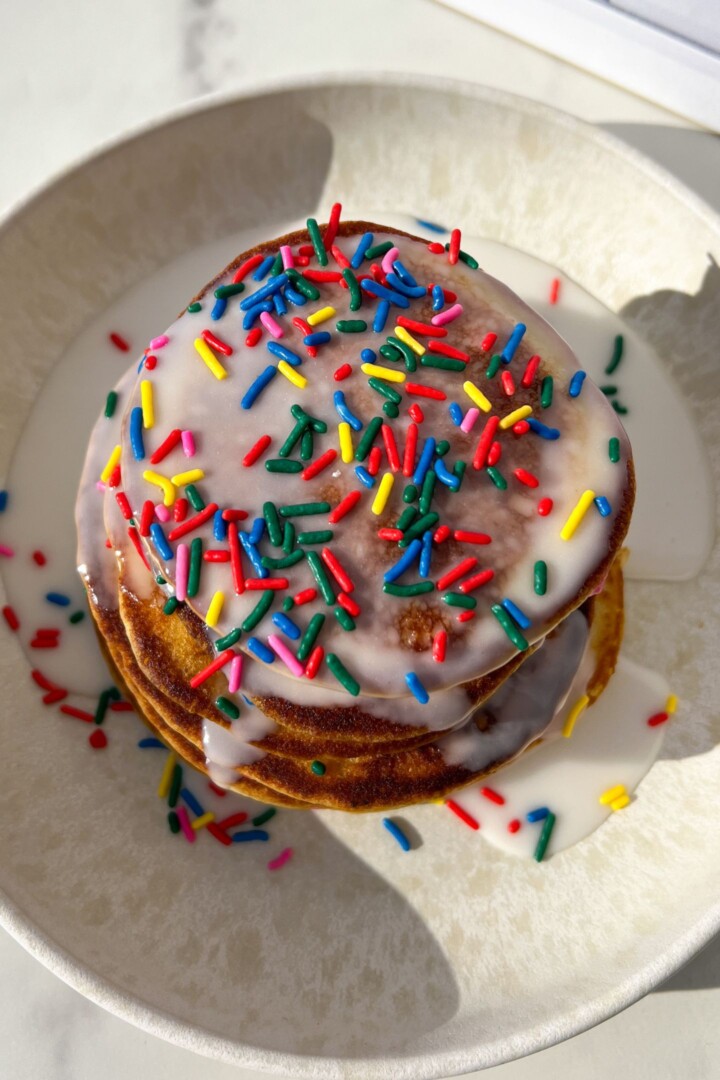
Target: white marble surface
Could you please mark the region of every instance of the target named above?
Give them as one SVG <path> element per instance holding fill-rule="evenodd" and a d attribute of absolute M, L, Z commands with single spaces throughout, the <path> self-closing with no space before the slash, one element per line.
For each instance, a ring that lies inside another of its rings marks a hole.
<path fill-rule="evenodd" d="M 29 0 L 4 22 L 0 43 L 0 144 L 5 149 L 0 177 L 0 211 L 103 142 L 196 97 L 259 85 L 264 80 L 315 72 L 392 71 L 429 73 L 485 82 L 565 109 L 604 126 L 663 163 L 720 210 L 720 139 L 692 128 L 665 111 L 426 0 L 364 0 L 362 5 L 341 5 L 335 0 L 159 0 L 123 0 L 113 5 L 77 0 L 70 6 L 47 0 Z M 257 1074 L 206 1060 L 147 1035 L 102 1011 L 59 981 L 0 930 L 0 1076 L 9 1080 L 123 1080 L 144 1075 L 177 1080 L 252 1080 Z M 499 1080 L 587 1080 L 620 1074 L 643 1080 L 710 1080 L 720 1074 L 720 941 L 716 942 L 658 991 L 600 1027 L 531 1058 L 489 1070 Z"/>

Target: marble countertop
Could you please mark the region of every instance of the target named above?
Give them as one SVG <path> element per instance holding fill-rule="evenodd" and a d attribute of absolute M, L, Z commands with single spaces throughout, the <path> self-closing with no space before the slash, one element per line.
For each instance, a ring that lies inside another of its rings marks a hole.
<path fill-rule="evenodd" d="M 76 0 L 72 7 L 29 0 L 5 22 L 0 45 L 0 142 L 6 150 L 0 178 L 0 210 L 8 207 L 103 142 L 196 98 L 254 87 L 269 79 L 321 72 L 385 71 L 433 74 L 478 81 L 570 111 L 617 134 L 671 170 L 720 211 L 720 139 L 647 102 L 427 0 L 365 0 L 362 5 L 341 5 L 331 0 L 239 2 L 232 0 L 126 0 L 119 5 Z M 254 1080 L 261 1075 L 205 1059 L 149 1036 L 91 1004 L 46 970 L 0 930 L 0 1076 L 13 1080 L 125 1080 L 139 1075 L 180 1080 Z M 716 940 L 668 983 L 625 1012 L 577 1038 L 529 1058 L 488 1071 L 497 1080 L 589 1079 L 625 1074 L 636 1080 L 705 1080 L 719 1074 L 720 1047 L 720 940 Z"/>

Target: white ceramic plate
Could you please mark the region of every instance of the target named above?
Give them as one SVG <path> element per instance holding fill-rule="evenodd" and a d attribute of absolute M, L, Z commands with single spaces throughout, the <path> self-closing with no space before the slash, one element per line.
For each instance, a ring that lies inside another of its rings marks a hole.
<path fill-rule="evenodd" d="M 423 845 L 407 858 L 351 818 L 330 829 L 324 816 L 284 814 L 281 839 L 297 853 L 282 873 L 267 873 L 267 853 L 231 857 L 218 845 L 173 843 L 155 797 L 158 758 L 134 750 L 138 727 L 114 721 L 109 752 L 95 755 L 73 729 L 40 706 L 15 638 L 0 635 L 3 720 L 0 735 L 0 913 L 5 926 L 46 965 L 88 997 L 155 1034 L 225 1061 L 301 1077 L 431 1078 L 492 1065 L 565 1039 L 630 1004 L 686 961 L 720 927 L 720 821 L 713 808 L 719 777 L 716 636 L 720 583 L 717 546 L 701 578 L 670 585 L 638 583 L 630 591 L 627 641 L 632 657 L 667 673 L 684 704 L 637 802 L 583 843 L 539 866 L 478 845 L 434 806 L 416 812 Z M 712 437 L 718 388 L 712 365 L 720 335 L 717 272 L 706 253 L 720 257 L 720 225 L 712 213 L 675 181 L 622 144 L 574 119 L 499 93 L 460 84 L 371 78 L 347 84 L 316 81 L 195 109 L 109 148 L 55 182 L 7 218 L 0 234 L 0 308 L 3 328 L 0 469 L 5 474 L 24 422 L 45 377 L 80 331 L 131 287 L 173 259 L 243 228 L 300 218 L 340 198 L 350 215 L 383 208 L 450 222 L 537 255 L 563 270 L 649 338 L 677 380 L 707 441 Z"/>

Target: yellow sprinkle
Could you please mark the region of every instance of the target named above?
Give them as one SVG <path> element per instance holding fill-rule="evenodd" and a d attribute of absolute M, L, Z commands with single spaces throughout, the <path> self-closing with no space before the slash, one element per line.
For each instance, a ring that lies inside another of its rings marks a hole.
<path fill-rule="evenodd" d="M 177 486 L 185 486 L 194 483 L 203 479 L 205 475 L 202 469 L 197 468 L 177 474 L 171 478 L 171 482 Z"/>
<path fill-rule="evenodd" d="M 524 405 L 515 410 L 500 420 L 499 427 L 504 430 L 506 430 L 517 422 L 524 419 L 528 416 L 532 414 L 532 407 L 528 405 Z"/>
<path fill-rule="evenodd" d="M 620 810 L 627 806 L 631 801 L 630 796 L 625 793 L 614 800 L 610 805 L 612 810 L 615 812 Z"/>
<path fill-rule="evenodd" d="M 196 831 L 215 820 L 215 814 L 212 812 L 206 812 L 192 821 L 191 824 L 191 828 Z"/>
<path fill-rule="evenodd" d="M 212 629 L 216 628 L 218 622 L 221 614 L 224 603 L 224 593 L 221 591 L 216 591 L 213 596 L 208 608 L 205 620 L 206 625 Z"/>
<path fill-rule="evenodd" d="M 338 426 L 338 433 L 341 456 L 343 463 L 349 463 L 353 461 L 354 455 L 354 451 L 352 439 L 352 431 L 349 423 L 345 422 L 341 422 Z"/>
<path fill-rule="evenodd" d="M 473 402 L 476 406 L 486 413 L 491 411 L 492 407 L 491 403 L 475 384 L 470 381 L 463 382 L 463 389 L 467 395 Z"/>
<path fill-rule="evenodd" d="M 670 715 L 674 714 L 676 711 L 678 703 L 678 696 L 672 693 L 668 697 L 665 706 L 665 711 Z"/>
<path fill-rule="evenodd" d="M 591 490 L 586 490 L 581 496 L 575 507 L 570 514 L 561 531 L 560 535 L 563 540 L 569 540 L 574 534 L 578 526 L 595 498 L 595 492 Z"/>
<path fill-rule="evenodd" d="M 626 788 L 622 783 L 608 789 L 599 796 L 599 802 L 603 805 L 609 805 L 613 803 L 613 801 L 626 794 Z"/>
<path fill-rule="evenodd" d="M 567 738 L 571 737 L 576 722 L 581 713 L 585 710 L 589 703 L 589 697 L 583 694 L 576 702 L 571 709 L 565 721 L 562 732 L 563 736 Z"/>
<path fill-rule="evenodd" d="M 299 388 L 304 389 L 307 385 L 308 380 L 289 364 L 284 360 L 280 360 L 277 366 L 278 370 L 294 385 Z"/>
<path fill-rule="evenodd" d="M 159 487 L 163 494 L 163 502 L 166 507 L 172 506 L 176 497 L 176 491 L 175 486 L 170 480 L 158 473 L 151 470 L 147 470 L 143 472 L 143 479 Z"/>
<path fill-rule="evenodd" d="M 406 344 L 419 356 L 425 355 L 426 350 L 425 346 L 415 339 L 404 327 L 396 326 L 394 330 L 395 336 Z"/>
<path fill-rule="evenodd" d="M 142 380 L 140 385 L 141 395 L 141 402 L 144 428 L 149 429 L 153 427 L 155 422 L 154 413 L 153 390 L 153 383 L 149 380 Z"/>
<path fill-rule="evenodd" d="M 394 483 L 394 473 L 388 472 L 383 475 L 371 507 L 372 513 L 379 516 L 385 508 L 389 499 Z"/>
<path fill-rule="evenodd" d="M 393 369 L 389 369 L 383 366 L 370 363 L 363 363 L 360 368 L 366 375 L 375 377 L 390 382 L 401 383 L 405 381 L 406 377 L 405 373 L 399 370 Z"/>
<path fill-rule="evenodd" d="M 196 350 L 214 376 L 219 380 L 221 380 L 227 377 L 227 372 L 205 341 L 201 338 L 195 338 L 194 345 Z"/>
<path fill-rule="evenodd" d="M 170 751 L 166 760 L 157 791 L 158 797 L 162 799 L 166 798 L 169 791 L 171 781 L 174 768 L 177 761 L 176 754 L 172 751 Z"/>
<path fill-rule="evenodd" d="M 322 323 L 333 317 L 336 313 L 336 310 L 331 306 L 326 306 L 309 315 L 306 320 L 309 325 L 313 327 Z"/>
<path fill-rule="evenodd" d="M 121 455 L 121 446 L 117 445 L 113 450 L 101 474 L 100 478 L 103 483 L 107 482 L 115 468 L 119 463 Z"/>

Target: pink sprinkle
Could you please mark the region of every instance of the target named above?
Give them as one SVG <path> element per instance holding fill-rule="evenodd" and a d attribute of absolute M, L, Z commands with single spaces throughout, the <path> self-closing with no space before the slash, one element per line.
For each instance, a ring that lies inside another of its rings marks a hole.
<path fill-rule="evenodd" d="M 453 321 L 463 313 L 463 308 L 461 304 L 457 303 L 444 311 L 439 312 L 431 318 L 431 323 L 436 326 L 441 326 Z"/>
<path fill-rule="evenodd" d="M 176 550 L 176 599 L 180 602 L 185 602 L 187 594 L 187 585 L 189 566 L 189 548 L 187 544 L 180 543 Z"/>
<path fill-rule="evenodd" d="M 291 249 L 288 245 L 281 245 L 280 250 L 284 270 L 290 269 L 294 268 L 295 263 Z"/>
<path fill-rule="evenodd" d="M 98 480 L 95 485 L 97 490 L 103 492 L 106 490 L 106 485 L 103 481 Z"/>
<path fill-rule="evenodd" d="M 396 260 L 400 253 L 398 248 L 394 246 L 386 253 L 382 260 L 381 266 L 383 273 L 387 275 L 389 273 L 393 271 L 393 262 Z"/>
<path fill-rule="evenodd" d="M 186 808 L 179 805 L 175 811 L 177 815 L 182 831 L 186 839 L 190 843 L 194 843 L 197 837 L 195 832 L 192 828 Z"/>
<path fill-rule="evenodd" d="M 293 849 L 288 847 L 282 851 L 280 855 L 268 862 L 267 867 L 270 870 L 275 870 L 279 869 L 287 863 L 293 857 Z"/>
<path fill-rule="evenodd" d="M 15 553 L 13 548 L 3 544 L 0 544 L 0 556 L 4 556 L 9 558 L 14 556 Z"/>
<path fill-rule="evenodd" d="M 260 320 L 265 327 L 272 336 L 277 339 L 284 337 L 284 331 L 281 327 L 269 312 L 262 312 L 260 315 Z"/>
<path fill-rule="evenodd" d="M 157 518 L 160 522 L 164 523 L 170 520 L 170 512 L 168 508 L 164 506 L 164 504 L 160 503 L 155 506 L 155 514 Z"/>
<path fill-rule="evenodd" d="M 293 674 L 299 678 L 304 674 L 305 668 L 297 659 L 281 639 L 275 634 L 268 635 L 268 643 L 278 656 Z"/>
<path fill-rule="evenodd" d="M 471 431 L 480 414 L 480 409 L 473 407 L 471 407 L 466 414 L 460 426 L 463 432 L 468 433 Z"/>
<path fill-rule="evenodd" d="M 154 350 L 158 350 L 162 348 L 167 345 L 170 339 L 167 335 L 162 335 L 155 338 L 150 341 L 150 349 Z"/>
<path fill-rule="evenodd" d="M 186 457 L 191 458 L 195 455 L 196 449 L 193 435 L 191 431 L 187 430 L 182 432 L 181 435 L 182 446 Z"/>
<path fill-rule="evenodd" d="M 243 659 L 242 655 L 235 655 L 232 660 L 230 666 L 230 671 L 228 681 L 228 691 L 231 693 L 237 693 L 240 689 L 242 681 L 243 663 Z"/>

